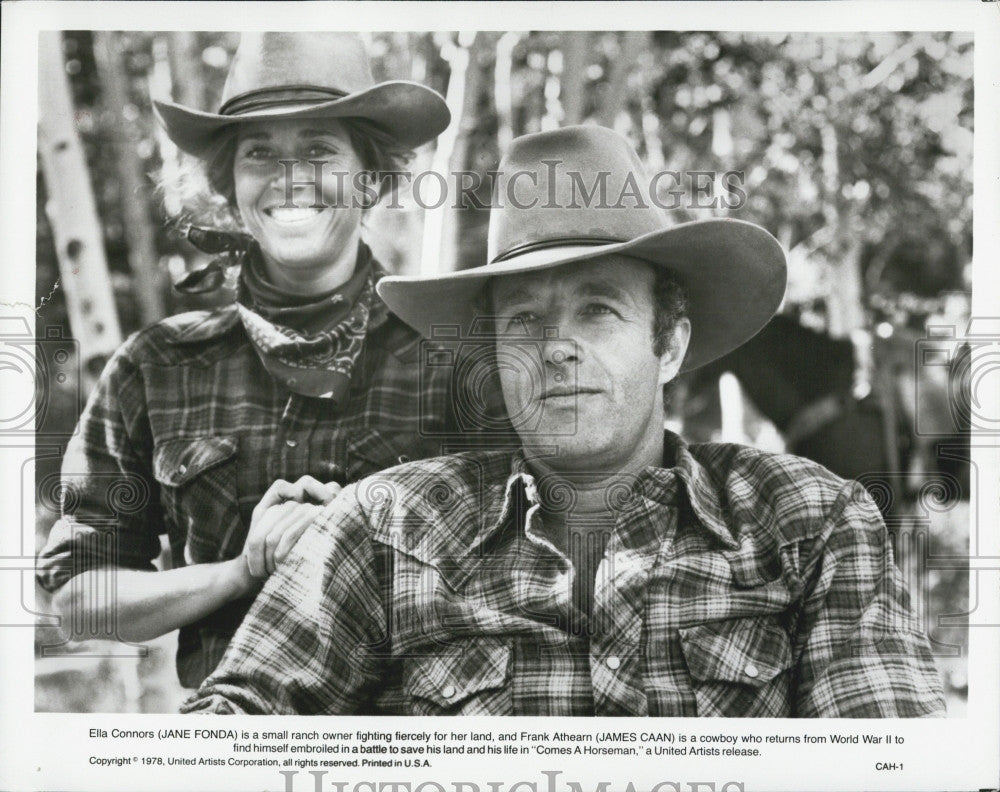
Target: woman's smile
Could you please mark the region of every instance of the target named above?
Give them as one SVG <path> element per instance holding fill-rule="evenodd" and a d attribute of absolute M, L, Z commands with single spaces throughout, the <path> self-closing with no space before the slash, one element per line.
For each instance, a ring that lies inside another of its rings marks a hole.
<path fill-rule="evenodd" d="M 330 210 L 307 207 L 301 208 L 273 207 L 275 208 L 265 209 L 264 212 L 273 222 L 279 225 L 283 225 L 300 226 L 314 219 L 324 211 Z"/>

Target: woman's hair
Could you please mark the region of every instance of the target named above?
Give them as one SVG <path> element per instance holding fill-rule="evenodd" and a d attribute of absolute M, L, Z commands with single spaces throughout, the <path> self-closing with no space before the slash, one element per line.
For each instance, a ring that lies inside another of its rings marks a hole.
<path fill-rule="evenodd" d="M 228 231 L 242 231 L 236 207 L 234 169 L 239 128 L 237 123 L 219 129 L 203 157 L 183 155 L 179 169 L 168 175 L 165 169 L 157 175 L 158 186 L 164 197 L 171 196 L 174 200 L 166 207 L 169 215 L 179 215 L 176 220 Z M 401 145 L 395 138 L 373 122 L 362 118 L 337 119 L 344 128 L 364 170 L 377 180 L 378 199 L 382 198 L 393 180 L 386 175 L 399 170 L 415 155 L 413 151 Z M 372 209 L 377 200 L 364 208 Z"/>

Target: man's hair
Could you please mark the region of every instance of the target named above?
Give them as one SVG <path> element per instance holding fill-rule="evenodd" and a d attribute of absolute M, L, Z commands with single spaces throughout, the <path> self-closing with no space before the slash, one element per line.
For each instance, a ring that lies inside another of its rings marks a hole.
<path fill-rule="evenodd" d="M 673 332 L 679 320 L 687 316 L 687 298 L 684 290 L 665 267 L 654 266 L 654 280 L 652 291 L 654 311 L 653 328 L 653 353 L 658 357 L 668 351 L 673 340 Z"/>
<path fill-rule="evenodd" d="M 652 289 L 654 314 L 653 323 L 653 351 L 657 358 L 669 350 L 673 341 L 673 332 L 678 322 L 687 316 L 687 298 L 684 289 L 665 267 L 653 265 L 654 273 L 654 281 Z M 672 380 L 663 385 L 663 404 L 665 408 L 670 404 L 676 392 L 679 378 L 675 376 Z"/>
<path fill-rule="evenodd" d="M 240 230 L 235 198 L 234 167 L 238 136 L 238 125 L 232 124 L 219 130 L 203 157 L 185 156 L 177 172 L 169 175 L 161 171 L 158 178 L 161 191 L 169 190 L 180 198 L 182 216 L 187 221 L 228 230 Z M 391 181 L 386 174 L 401 170 L 414 155 L 413 151 L 403 146 L 392 136 L 371 121 L 359 118 L 335 119 L 344 128 L 364 170 L 373 174 L 379 180 L 377 192 L 380 200 L 391 185 Z"/>

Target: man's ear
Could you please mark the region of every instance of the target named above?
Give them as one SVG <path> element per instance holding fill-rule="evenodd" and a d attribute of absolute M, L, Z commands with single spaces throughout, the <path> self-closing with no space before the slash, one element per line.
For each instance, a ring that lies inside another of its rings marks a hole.
<path fill-rule="evenodd" d="M 660 365 L 659 384 L 663 385 L 674 379 L 678 374 L 686 354 L 691 335 L 691 326 L 690 321 L 686 316 L 676 321 L 672 334 L 672 337 L 667 349 L 660 358 Z"/>

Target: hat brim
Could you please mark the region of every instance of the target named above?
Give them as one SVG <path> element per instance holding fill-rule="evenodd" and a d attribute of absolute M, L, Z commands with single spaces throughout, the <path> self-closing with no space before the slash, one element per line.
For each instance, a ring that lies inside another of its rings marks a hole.
<path fill-rule="evenodd" d="M 359 92 L 328 101 L 281 106 L 239 115 L 224 115 L 200 111 L 172 102 L 153 100 L 154 110 L 170 138 L 181 150 L 198 157 L 203 157 L 213 141 L 214 134 L 221 128 L 232 125 L 281 118 L 364 118 L 376 123 L 407 148 L 414 148 L 435 138 L 448 127 L 451 116 L 447 105 L 440 95 L 422 84 L 406 81 L 388 81 Z"/>
<path fill-rule="evenodd" d="M 717 359 L 749 340 L 765 326 L 781 304 L 786 286 L 786 261 L 783 249 L 772 235 L 756 224 L 733 219 L 711 219 L 685 223 L 626 242 L 592 246 L 572 246 L 538 249 L 499 263 L 446 274 L 425 276 L 383 276 L 376 289 L 390 310 L 428 339 L 439 333 L 446 336 L 457 325 L 464 333 L 477 335 L 475 301 L 489 279 L 505 275 L 535 271 L 614 254 L 633 256 L 667 268 L 685 289 L 693 335 L 681 371 L 689 371 Z"/>

